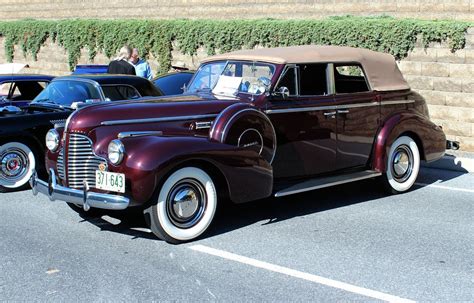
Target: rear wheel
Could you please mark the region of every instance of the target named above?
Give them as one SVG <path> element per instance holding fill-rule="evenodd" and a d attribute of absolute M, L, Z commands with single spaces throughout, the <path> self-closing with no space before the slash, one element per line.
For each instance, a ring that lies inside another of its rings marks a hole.
<path fill-rule="evenodd" d="M 212 179 L 204 170 L 194 167 L 187 167 L 177 170 L 168 177 L 159 191 L 158 198 L 150 207 L 145 210 L 145 215 L 148 217 L 150 228 L 157 237 L 171 243 L 175 244 L 195 239 L 207 230 L 213 220 L 217 206 L 217 196 L 215 184 Z"/>
<path fill-rule="evenodd" d="M 409 190 L 414 184 L 419 172 L 420 164 L 420 156 L 419 149 L 415 141 L 411 137 L 405 136 L 401 136 L 393 143 L 390 149 L 387 161 L 387 167 L 384 179 L 385 187 L 392 193 L 400 193 Z"/>
<path fill-rule="evenodd" d="M 0 192 L 7 192 L 22 189 L 27 187 L 29 179 L 30 179 L 36 167 L 36 156 L 32 148 L 24 143 L 18 142 L 9 142 L 0 146 Z"/>

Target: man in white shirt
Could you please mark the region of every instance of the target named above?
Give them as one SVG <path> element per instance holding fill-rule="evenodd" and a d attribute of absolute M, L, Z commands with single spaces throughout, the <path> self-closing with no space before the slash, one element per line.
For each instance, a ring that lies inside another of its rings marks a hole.
<path fill-rule="evenodd" d="M 139 58 L 139 52 L 137 48 L 133 48 L 132 53 L 130 59 L 130 61 L 135 68 L 136 74 L 138 76 L 151 80 L 153 77 L 150 66 L 146 60 Z"/>

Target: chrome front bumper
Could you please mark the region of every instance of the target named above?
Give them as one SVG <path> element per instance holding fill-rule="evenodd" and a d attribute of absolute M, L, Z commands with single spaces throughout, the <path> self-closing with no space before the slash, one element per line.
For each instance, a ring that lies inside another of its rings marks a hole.
<path fill-rule="evenodd" d="M 90 191 L 86 183 L 83 190 L 74 189 L 62 186 L 57 184 L 54 170 L 50 169 L 49 172 L 49 178 L 48 182 L 40 180 L 35 171 L 30 179 L 30 183 L 34 195 L 41 193 L 48 196 L 51 201 L 58 200 L 80 205 L 87 211 L 90 207 L 113 210 L 120 210 L 125 209 L 129 206 L 130 200 L 127 198 L 119 195 L 103 194 Z"/>

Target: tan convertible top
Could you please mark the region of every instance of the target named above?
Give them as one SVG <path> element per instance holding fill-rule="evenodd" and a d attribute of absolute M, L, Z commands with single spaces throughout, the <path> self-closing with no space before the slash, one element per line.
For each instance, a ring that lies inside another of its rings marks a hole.
<path fill-rule="evenodd" d="M 220 60 L 233 60 L 260 61 L 278 64 L 288 64 L 328 62 L 328 63 L 351 62 L 357 62 L 361 64 L 363 68 L 371 89 L 379 91 L 401 90 L 410 88 L 404 79 L 392 55 L 373 51 L 367 49 L 338 46 L 326 46 L 307 45 L 303 46 L 298 46 L 271 48 L 264 48 L 248 50 L 240 50 L 210 57 L 203 60 L 205 62 Z"/>

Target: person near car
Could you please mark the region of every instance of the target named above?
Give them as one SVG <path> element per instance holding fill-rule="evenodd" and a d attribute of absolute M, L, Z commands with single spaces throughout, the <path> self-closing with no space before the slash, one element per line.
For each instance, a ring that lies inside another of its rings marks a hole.
<path fill-rule="evenodd" d="M 130 63 L 135 67 L 136 75 L 147 79 L 151 80 L 153 77 L 149 63 L 146 60 L 139 57 L 139 52 L 137 48 L 133 48 L 132 53 L 130 59 Z"/>
<path fill-rule="evenodd" d="M 108 66 L 107 73 L 112 74 L 121 74 L 136 75 L 135 67 L 129 62 L 130 58 L 132 54 L 132 50 L 129 46 L 125 45 L 120 49 L 119 54 L 115 59 L 110 62 Z"/>

